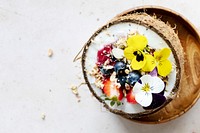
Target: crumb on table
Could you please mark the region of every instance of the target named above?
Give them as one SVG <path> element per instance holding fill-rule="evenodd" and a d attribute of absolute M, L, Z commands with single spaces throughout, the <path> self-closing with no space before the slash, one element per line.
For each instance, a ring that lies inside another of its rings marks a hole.
<path fill-rule="evenodd" d="M 42 114 L 41 118 L 43 119 L 41 120 L 45 120 L 46 119 L 46 115 L 44 114 Z"/>
<path fill-rule="evenodd" d="M 71 85 L 70 88 L 71 89 L 73 94 L 75 95 L 78 100 L 78 102 L 82 101 L 80 100 L 80 96 L 78 92 L 78 88 L 82 85 L 86 83 L 81 83 L 81 84 L 77 86 L 75 85 Z"/>
<path fill-rule="evenodd" d="M 52 49 L 48 49 L 48 57 L 52 57 L 53 55 L 53 50 Z"/>

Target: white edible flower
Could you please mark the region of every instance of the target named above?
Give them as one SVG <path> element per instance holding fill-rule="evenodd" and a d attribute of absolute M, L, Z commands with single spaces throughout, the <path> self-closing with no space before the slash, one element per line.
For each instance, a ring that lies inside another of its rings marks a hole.
<path fill-rule="evenodd" d="M 133 88 L 133 92 L 135 96 L 135 99 L 137 102 L 138 103 L 144 107 L 147 107 L 152 103 L 153 99 L 152 93 L 159 93 L 163 91 L 165 86 L 164 82 L 158 77 L 154 76 L 153 78 L 151 75 L 146 75 L 142 76 L 138 82 L 137 81 Z"/>

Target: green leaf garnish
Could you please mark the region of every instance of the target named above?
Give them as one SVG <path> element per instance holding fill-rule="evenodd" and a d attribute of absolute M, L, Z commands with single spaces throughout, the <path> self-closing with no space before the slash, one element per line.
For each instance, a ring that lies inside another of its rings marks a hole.
<path fill-rule="evenodd" d="M 105 100 L 112 100 L 110 98 L 106 97 Z"/>
<path fill-rule="evenodd" d="M 111 98 L 110 98 L 106 96 L 102 95 L 102 97 L 106 97 L 103 99 L 106 101 L 110 101 L 110 105 L 113 106 L 116 104 L 118 106 L 122 105 L 122 103 L 118 100 L 117 96 L 115 96 Z"/>
<path fill-rule="evenodd" d="M 110 104 L 112 107 L 115 103 L 115 101 L 111 101 Z"/>
<path fill-rule="evenodd" d="M 117 101 L 117 106 L 120 106 L 122 103 L 119 101 Z"/>

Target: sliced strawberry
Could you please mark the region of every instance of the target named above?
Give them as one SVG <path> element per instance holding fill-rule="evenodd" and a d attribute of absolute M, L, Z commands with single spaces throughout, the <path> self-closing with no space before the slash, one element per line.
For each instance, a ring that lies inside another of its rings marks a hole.
<path fill-rule="evenodd" d="M 112 98 L 116 96 L 118 99 L 118 100 L 122 100 L 123 96 L 123 93 L 121 89 L 116 86 L 114 82 L 113 82 L 108 79 L 109 80 L 105 80 L 104 83 L 103 91 L 106 96 L 110 98 Z"/>
<path fill-rule="evenodd" d="M 135 99 L 135 96 L 132 90 L 130 90 L 126 96 L 127 100 L 127 102 L 134 104 L 138 104 L 137 103 Z"/>

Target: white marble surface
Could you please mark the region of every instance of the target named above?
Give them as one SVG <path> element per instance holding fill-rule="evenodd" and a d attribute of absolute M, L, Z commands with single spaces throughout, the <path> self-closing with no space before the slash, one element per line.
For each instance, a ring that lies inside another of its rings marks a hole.
<path fill-rule="evenodd" d="M 200 100 L 194 106 L 194 107 L 181 117 L 167 123 L 156 125 L 145 125 L 129 121 L 106 111 L 91 94 L 86 86 L 80 86 L 79 91 L 81 98 L 81 102 L 79 103 L 69 87 L 71 83 L 76 85 L 83 81 L 83 79 L 79 79 L 79 75 L 81 75 L 81 71 L 79 62 L 73 64 L 72 59 L 95 30 L 104 24 L 118 13 L 130 8 L 143 5 L 157 5 L 169 8 L 178 12 L 187 18 L 200 30 L 200 9 L 198 0 L 183 0 L 181 1 L 161 0 L 84 0 L 0 0 L 0 133 L 147 133 L 200 133 L 200 129 L 199 125 L 200 121 Z M 48 57 L 48 49 L 52 49 L 54 53 L 52 57 Z"/>

